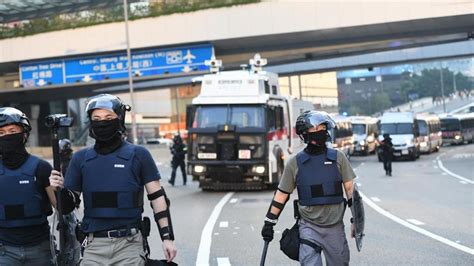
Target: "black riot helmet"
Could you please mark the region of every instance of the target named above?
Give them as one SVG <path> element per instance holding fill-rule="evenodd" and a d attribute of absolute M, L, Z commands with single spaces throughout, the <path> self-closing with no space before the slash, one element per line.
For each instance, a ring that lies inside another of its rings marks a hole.
<path fill-rule="evenodd" d="M 21 126 L 23 128 L 23 132 L 28 134 L 28 136 L 31 130 L 31 126 L 29 121 L 26 115 L 18 109 L 10 107 L 2 107 L 4 108 L 0 108 L 0 127 L 13 124 Z"/>
<path fill-rule="evenodd" d="M 119 119 L 121 123 L 121 132 L 125 132 L 126 128 L 125 127 L 125 115 L 126 111 L 131 111 L 131 106 L 124 104 L 120 98 L 116 96 L 108 94 L 98 94 L 100 95 L 90 97 L 87 102 L 85 110 L 90 121 L 93 110 L 98 109 L 104 109 L 112 111 L 117 114 Z"/>
<path fill-rule="evenodd" d="M 296 123 L 296 132 L 302 140 L 306 143 L 308 143 L 307 133 L 308 129 L 319 126 L 321 124 L 325 124 L 328 131 L 335 128 L 336 124 L 332 117 L 327 113 L 323 111 L 306 111 L 299 116 L 298 117 Z"/>

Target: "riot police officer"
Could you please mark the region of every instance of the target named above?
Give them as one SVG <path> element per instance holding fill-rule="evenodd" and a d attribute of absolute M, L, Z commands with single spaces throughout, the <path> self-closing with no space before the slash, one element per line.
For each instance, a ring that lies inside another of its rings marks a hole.
<path fill-rule="evenodd" d="M 52 168 L 49 163 L 28 153 L 25 147 L 31 128 L 28 118 L 20 110 L 9 107 L 0 108 L 0 243 L 0 265 L 52 265 L 52 260 L 50 246 L 50 228 L 46 217 L 52 214 L 51 204 L 55 204 L 54 190 L 48 179 Z"/>
<path fill-rule="evenodd" d="M 382 157 L 383 165 L 386 175 L 391 176 L 392 174 L 392 165 L 393 145 L 392 140 L 389 134 L 385 133 L 384 135 L 383 133 L 383 140 L 381 143 Z"/>
<path fill-rule="evenodd" d="M 343 196 L 343 189 L 351 206 L 354 173 L 347 158 L 344 153 L 327 147 L 326 142 L 330 137 L 328 130 L 335 128 L 335 122 L 327 113 L 316 111 L 306 111 L 297 118 L 296 127 L 296 132 L 307 145 L 305 149 L 290 159 L 285 167 L 283 175 L 265 218 L 264 225 L 261 233 L 265 241 L 271 241 L 273 237 L 273 228 L 291 193 L 296 188 L 299 196 L 298 209 L 300 215 L 299 230 L 300 238 L 312 242 L 308 244 L 300 243 L 299 258 L 301 265 L 322 265 L 321 248 L 324 253 L 327 265 L 348 265 L 350 257 L 349 250 L 344 230 L 343 218 L 346 206 L 346 201 Z M 351 226 L 352 235 L 355 227 Z"/>
<path fill-rule="evenodd" d="M 125 112 L 131 110 L 129 106 L 124 104 L 118 97 L 107 94 L 102 94 L 90 98 L 87 103 L 86 112 L 90 122 L 90 136 L 96 140 L 95 145 L 76 152 L 71 161 L 65 179 L 65 187 L 62 191 L 62 198 L 65 214 L 73 209 L 74 203 L 82 192 L 84 205 L 84 215 L 81 229 L 87 236 L 84 242 L 85 247 L 82 265 L 89 265 L 144 265 L 145 261 L 144 241 L 140 230 L 143 208 L 143 195 L 145 186 L 152 207 L 155 213 L 154 217 L 163 243 L 163 249 L 167 260 L 172 261 L 176 254 L 176 249 L 174 245 L 174 236 L 169 209 L 169 201 L 164 190 L 160 184 L 160 175 L 151 154 L 145 148 L 128 143 L 124 139 L 125 129 Z M 50 179 L 62 179 L 61 174 L 53 170 Z"/>
<path fill-rule="evenodd" d="M 172 168 L 171 179 L 170 177 L 169 183 L 173 186 L 174 186 L 177 168 L 179 167 L 181 170 L 182 175 L 183 179 L 183 185 L 186 185 L 187 179 L 185 167 L 185 162 L 186 146 L 183 142 L 182 138 L 178 133 L 173 139 L 173 144 L 170 148 L 172 155 L 172 160 L 171 164 Z"/>

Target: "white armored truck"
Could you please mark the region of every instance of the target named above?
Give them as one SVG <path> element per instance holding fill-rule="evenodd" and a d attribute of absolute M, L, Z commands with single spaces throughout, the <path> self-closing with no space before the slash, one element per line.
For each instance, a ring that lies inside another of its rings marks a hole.
<path fill-rule="evenodd" d="M 312 103 L 281 95 L 277 75 L 261 70 L 267 61 L 257 55 L 250 61 L 251 69 L 219 72 L 221 61 L 213 59 L 207 62 L 211 67 L 212 73 L 196 79 L 192 82 L 201 82 L 201 92 L 192 102 L 187 109 L 188 149 L 188 173 L 192 175 L 194 180 L 198 180 L 203 190 L 254 190 L 263 189 L 269 186 L 278 184 L 286 161 L 290 155 L 295 154 L 303 148 L 303 144 L 296 133 L 294 128 L 296 119 L 300 113 L 313 108 Z"/>

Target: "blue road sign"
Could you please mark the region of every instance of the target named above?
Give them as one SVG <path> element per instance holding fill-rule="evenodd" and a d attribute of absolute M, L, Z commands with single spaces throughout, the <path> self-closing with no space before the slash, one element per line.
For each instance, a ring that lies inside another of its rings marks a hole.
<path fill-rule="evenodd" d="M 113 54 L 66 59 L 52 61 L 34 62 L 25 63 L 20 65 L 20 73 L 21 81 L 24 87 L 28 87 L 74 83 L 99 81 L 109 79 L 128 78 L 128 65 L 126 53 L 115 53 Z M 141 77 L 193 72 L 198 71 L 205 71 L 210 68 L 204 65 L 205 60 L 209 60 L 212 55 L 212 46 L 209 44 L 186 47 L 147 50 L 138 52 L 132 52 L 132 75 Z"/>

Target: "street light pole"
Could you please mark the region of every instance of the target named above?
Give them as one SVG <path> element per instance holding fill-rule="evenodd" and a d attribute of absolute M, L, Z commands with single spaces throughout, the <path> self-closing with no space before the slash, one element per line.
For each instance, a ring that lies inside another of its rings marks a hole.
<path fill-rule="evenodd" d="M 138 139 L 137 134 L 136 120 L 135 113 L 134 90 L 133 85 L 132 64 L 130 44 L 129 36 L 128 17 L 128 5 L 127 0 L 123 0 L 124 17 L 125 23 L 126 46 L 127 56 L 128 72 L 129 86 L 129 90 L 131 101 L 132 110 L 131 108 L 132 133 L 132 143 L 136 145 Z"/>
<path fill-rule="evenodd" d="M 441 89 L 442 96 L 443 108 L 443 112 L 446 113 L 445 97 L 444 94 L 444 83 L 443 74 L 442 63 L 440 60 L 440 73 Z"/>

